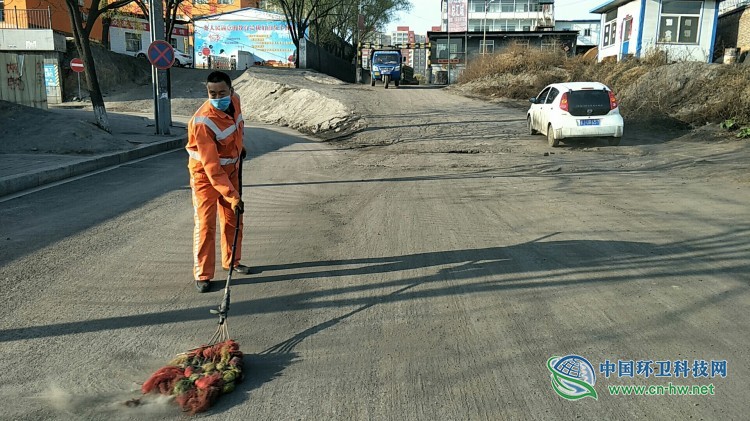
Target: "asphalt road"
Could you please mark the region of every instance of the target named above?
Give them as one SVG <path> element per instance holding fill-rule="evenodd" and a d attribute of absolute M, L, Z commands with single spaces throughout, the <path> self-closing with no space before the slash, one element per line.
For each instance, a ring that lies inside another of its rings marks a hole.
<path fill-rule="evenodd" d="M 440 112 L 422 112 L 421 118 L 435 121 L 429 130 L 409 140 L 399 137 L 391 147 L 352 147 L 351 143 L 317 143 L 287 130 L 255 126 L 246 130 L 251 157 L 244 169 L 246 220 L 243 263 L 262 268 L 262 274 L 234 277 L 229 322 L 232 335 L 247 355 L 248 379 L 204 417 L 211 419 L 323 420 L 684 419 L 746 419 L 749 342 L 750 198 L 746 184 L 705 176 L 694 166 L 656 165 L 662 145 L 558 149 L 555 156 L 543 157 L 545 139 L 523 135 L 523 111 L 498 107 L 503 137 L 493 140 L 489 115 L 463 116 L 442 127 Z M 138 394 L 139 383 L 176 354 L 206 342 L 214 331 L 216 320 L 209 312 L 221 300 L 221 292 L 197 294 L 190 274 L 192 214 L 184 152 L 176 151 L 0 203 L 0 276 L 4 306 L 0 307 L 0 356 L 7 364 L 0 377 L 4 419 L 184 419 L 175 406 L 156 398 L 135 409 L 122 404 Z M 554 392 L 547 359 L 570 354 L 586 358 L 595 369 L 598 399 L 565 400 Z M 604 376 L 601 363 L 632 361 L 708 361 L 708 377 Z M 714 385 L 714 396 L 611 396 L 608 385 L 678 385 Z M 458 111 L 476 103 L 436 91 L 390 90 L 387 95 L 426 95 L 433 107 Z M 442 146 L 457 131 L 467 135 L 458 151 Z M 693 161 L 710 148 L 698 144 L 680 151 Z M 710 362 L 726 362 L 727 376 L 711 375 Z M 735 158 L 714 154 L 711 163 L 732 167 Z M 472 118 L 487 132 L 471 140 Z M 472 153 L 472 141 L 495 152 Z M 395 115 L 381 116 L 390 126 Z M 437 139 L 440 129 L 451 135 Z M 486 144 L 503 141 L 507 147 Z"/>

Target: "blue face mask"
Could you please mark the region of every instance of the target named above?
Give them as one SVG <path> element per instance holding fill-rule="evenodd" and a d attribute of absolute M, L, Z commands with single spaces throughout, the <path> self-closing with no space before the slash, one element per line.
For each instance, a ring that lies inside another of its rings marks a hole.
<path fill-rule="evenodd" d="M 210 99 L 210 102 L 213 107 L 221 111 L 225 111 L 229 106 L 231 102 L 231 96 L 221 97 L 223 98 L 214 99 Z"/>

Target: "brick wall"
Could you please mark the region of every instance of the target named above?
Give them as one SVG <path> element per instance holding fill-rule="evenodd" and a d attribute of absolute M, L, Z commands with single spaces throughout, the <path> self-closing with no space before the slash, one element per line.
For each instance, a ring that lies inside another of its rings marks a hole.
<path fill-rule="evenodd" d="M 718 24 L 715 48 L 715 58 L 723 56 L 725 48 L 731 48 L 733 47 L 740 48 L 742 58 L 750 51 L 750 6 L 745 6 L 732 12 L 723 15 L 719 17 Z"/>

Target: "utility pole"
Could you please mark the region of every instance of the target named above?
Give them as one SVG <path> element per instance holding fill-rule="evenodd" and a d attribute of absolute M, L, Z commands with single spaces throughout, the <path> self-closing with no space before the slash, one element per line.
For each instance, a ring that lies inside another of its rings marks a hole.
<path fill-rule="evenodd" d="M 488 4 L 489 6 L 488 0 L 485 0 L 485 10 L 483 26 L 483 32 L 482 47 L 481 51 L 483 56 L 486 55 L 486 25 L 488 9 Z"/>
<path fill-rule="evenodd" d="M 485 0 L 485 11 L 483 28 L 482 55 L 486 55 L 486 38 L 487 26 L 486 24 L 489 5 L 496 0 Z"/>
<path fill-rule="evenodd" d="M 447 16 L 446 25 L 446 29 L 448 37 L 447 38 L 448 45 L 447 46 L 448 57 L 447 72 L 447 85 L 450 85 L 450 79 L 451 57 L 450 31 L 450 0 L 446 0 L 446 18 Z"/>
<path fill-rule="evenodd" d="M 168 89 L 167 74 L 165 70 L 160 70 L 152 65 L 152 80 L 154 100 L 155 125 L 157 134 L 166 135 L 170 135 L 171 110 Z M 157 40 L 163 40 L 165 36 L 165 31 L 163 7 L 161 0 L 151 0 L 149 3 L 151 38 L 152 43 Z"/>
<path fill-rule="evenodd" d="M 361 38 L 360 20 L 361 18 L 360 5 L 358 1 L 357 6 L 357 20 L 356 41 L 354 44 L 356 48 L 355 61 L 355 83 L 362 83 L 362 72 L 361 41 L 360 36 Z"/>

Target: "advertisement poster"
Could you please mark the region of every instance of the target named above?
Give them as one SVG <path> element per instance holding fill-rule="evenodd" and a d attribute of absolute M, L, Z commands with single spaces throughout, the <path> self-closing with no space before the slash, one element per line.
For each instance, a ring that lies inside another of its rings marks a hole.
<path fill-rule="evenodd" d="M 468 0 L 448 0 L 448 23 L 447 32 L 466 32 L 468 28 Z"/>
<path fill-rule="evenodd" d="M 56 96 L 56 90 L 59 86 L 57 71 L 57 65 L 45 63 L 44 66 L 44 75 L 45 85 L 46 91 L 48 96 Z"/>
<path fill-rule="evenodd" d="M 273 66 L 294 66 L 295 47 L 285 21 L 267 21 L 195 21 L 195 59 L 196 67 L 203 67 L 207 62 L 208 56 L 217 56 L 229 59 L 237 58 L 239 50 L 252 53 L 255 57 Z"/>

